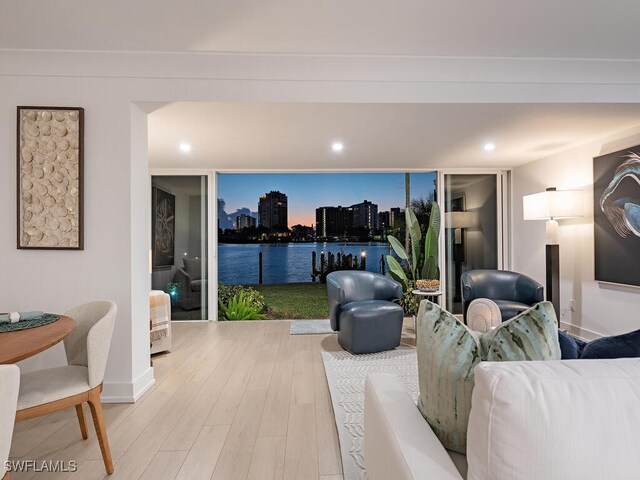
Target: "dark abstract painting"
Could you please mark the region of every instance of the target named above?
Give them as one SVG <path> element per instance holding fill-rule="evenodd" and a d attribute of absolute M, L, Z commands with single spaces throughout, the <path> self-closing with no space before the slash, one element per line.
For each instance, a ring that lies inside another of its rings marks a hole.
<path fill-rule="evenodd" d="M 153 267 L 165 267 L 174 265 L 175 235 L 175 196 L 156 187 L 153 187 L 152 211 L 153 224 L 152 228 L 153 256 Z"/>
<path fill-rule="evenodd" d="M 595 251 L 595 280 L 600 281 L 621 284 L 640 286 L 640 146 L 630 148 L 594 158 L 594 207 Z"/>

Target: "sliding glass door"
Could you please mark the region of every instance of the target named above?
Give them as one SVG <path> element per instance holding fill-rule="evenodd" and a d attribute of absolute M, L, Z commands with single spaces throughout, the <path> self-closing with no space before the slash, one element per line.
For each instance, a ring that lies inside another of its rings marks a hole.
<path fill-rule="evenodd" d="M 462 295 L 460 283 L 461 274 L 466 271 L 480 269 L 495 269 L 502 268 L 502 250 L 501 231 L 502 213 L 501 176 L 497 174 L 444 174 L 444 222 L 445 276 L 446 280 L 445 297 L 447 310 L 456 314 L 462 314 Z"/>
<path fill-rule="evenodd" d="M 207 265 L 208 225 L 208 196 L 207 175 L 175 176 L 153 175 L 152 183 L 152 289 L 165 291 L 170 295 L 172 306 L 172 320 L 208 320 L 208 291 L 209 287 Z"/>

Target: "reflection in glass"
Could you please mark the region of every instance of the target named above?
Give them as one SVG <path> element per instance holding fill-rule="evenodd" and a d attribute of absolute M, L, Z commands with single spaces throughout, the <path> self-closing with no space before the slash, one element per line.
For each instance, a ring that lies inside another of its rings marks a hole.
<path fill-rule="evenodd" d="M 152 176 L 152 289 L 165 291 L 170 295 L 172 306 L 172 320 L 208 320 L 207 303 L 208 286 L 207 265 L 207 176 Z"/>
<path fill-rule="evenodd" d="M 456 314 L 462 314 L 460 277 L 463 272 L 478 269 L 496 269 L 498 265 L 497 210 L 497 187 L 495 174 L 446 174 L 444 178 L 444 189 L 445 203 L 444 207 L 445 235 L 445 263 L 447 284 L 446 293 L 446 309 Z"/>

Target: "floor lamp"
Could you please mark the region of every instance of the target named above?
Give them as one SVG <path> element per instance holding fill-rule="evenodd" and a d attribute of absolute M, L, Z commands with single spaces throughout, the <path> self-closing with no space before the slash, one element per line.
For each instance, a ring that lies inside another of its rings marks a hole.
<path fill-rule="evenodd" d="M 555 187 L 549 187 L 545 192 L 529 195 L 523 197 L 523 212 L 524 220 L 546 220 L 546 299 L 552 303 L 559 323 L 560 321 L 559 262 L 558 219 L 580 217 L 584 215 L 584 204 L 581 191 L 567 190 L 558 192 Z"/>

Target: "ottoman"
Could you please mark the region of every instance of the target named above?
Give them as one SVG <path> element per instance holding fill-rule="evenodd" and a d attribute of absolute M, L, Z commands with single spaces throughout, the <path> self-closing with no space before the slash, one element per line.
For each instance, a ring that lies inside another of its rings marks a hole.
<path fill-rule="evenodd" d="M 353 354 L 359 354 L 374 353 L 393 349 L 397 347 L 400 343 L 403 320 L 403 308 L 399 305 L 390 301 L 378 300 L 364 300 L 347 303 L 341 308 L 340 317 L 340 328 L 338 332 L 338 341 L 341 347 Z"/>

